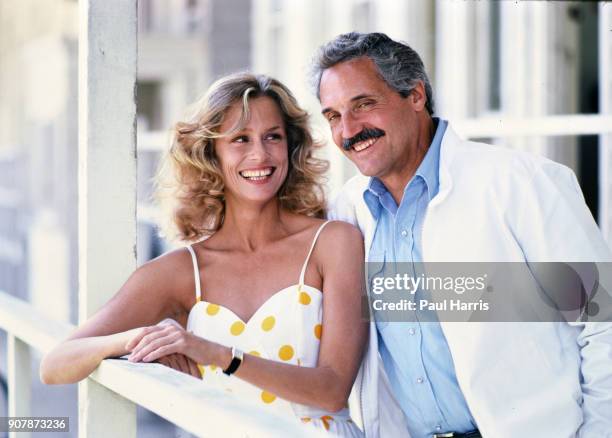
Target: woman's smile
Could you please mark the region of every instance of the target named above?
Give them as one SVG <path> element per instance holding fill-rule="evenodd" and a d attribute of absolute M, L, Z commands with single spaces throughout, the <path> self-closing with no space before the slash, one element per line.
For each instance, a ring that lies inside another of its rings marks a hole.
<path fill-rule="evenodd" d="M 238 173 L 243 177 L 243 178 L 252 183 L 257 184 L 264 184 L 270 181 L 272 175 L 276 169 L 275 167 L 262 167 L 258 168 L 243 170 Z"/>

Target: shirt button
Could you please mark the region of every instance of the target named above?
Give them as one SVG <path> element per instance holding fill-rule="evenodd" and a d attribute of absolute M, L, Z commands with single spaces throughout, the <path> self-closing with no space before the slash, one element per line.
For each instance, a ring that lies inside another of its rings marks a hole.
<path fill-rule="evenodd" d="M 423 383 L 424 379 L 420 377 L 416 379 L 416 382 L 420 384 Z"/>
<path fill-rule="evenodd" d="M 438 431 L 442 430 L 442 429 L 441 425 L 436 425 L 435 429 Z"/>
<path fill-rule="evenodd" d="M 401 236 L 406 237 L 408 235 L 408 231 L 405 229 L 404 228 L 401 232 Z"/>
<path fill-rule="evenodd" d="M 408 332 L 409 332 L 410 335 L 414 335 L 415 333 L 415 329 L 413 328 L 409 328 Z"/>

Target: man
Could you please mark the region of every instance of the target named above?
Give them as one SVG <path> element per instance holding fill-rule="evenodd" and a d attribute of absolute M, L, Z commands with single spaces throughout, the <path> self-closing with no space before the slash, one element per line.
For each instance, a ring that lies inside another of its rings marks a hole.
<path fill-rule="evenodd" d="M 571 170 L 544 158 L 461 140 L 446 121 L 434 118 L 433 92 L 418 53 L 380 33 L 365 34 L 351 33 L 341 35 L 321 48 L 313 63 L 315 88 L 335 143 L 362 173 L 347 182 L 331 209 L 329 216 L 357 224 L 364 234 L 367 260 L 394 262 L 488 262 L 611 261 L 612 256 L 584 203 L 579 186 Z M 612 326 L 608 323 L 477 323 L 421 322 L 417 311 L 413 322 L 372 323 L 369 350 L 355 388 L 366 436 L 459 437 L 612 437 Z M 379 351 L 385 373 L 379 372 Z"/>

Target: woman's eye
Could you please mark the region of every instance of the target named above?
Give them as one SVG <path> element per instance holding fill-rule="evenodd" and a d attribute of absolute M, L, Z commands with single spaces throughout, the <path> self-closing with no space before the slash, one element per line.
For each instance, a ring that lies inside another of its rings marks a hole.
<path fill-rule="evenodd" d="M 282 135 L 278 133 L 273 133 L 268 135 L 267 134 L 266 139 L 269 140 L 274 141 L 278 141 L 282 139 Z"/>
<path fill-rule="evenodd" d="M 248 137 L 246 136 L 237 136 L 239 137 L 235 137 L 232 141 L 232 143 L 244 143 L 248 142 Z"/>

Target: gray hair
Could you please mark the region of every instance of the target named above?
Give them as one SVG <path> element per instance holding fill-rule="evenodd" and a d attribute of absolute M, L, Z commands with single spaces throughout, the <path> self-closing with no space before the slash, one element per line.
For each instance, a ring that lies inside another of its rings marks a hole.
<path fill-rule="evenodd" d="M 320 47 L 312 62 L 311 73 L 312 86 L 320 101 L 320 83 L 323 72 L 337 64 L 364 56 L 369 57 L 375 64 L 383 80 L 403 97 L 407 97 L 416 86 L 419 80 L 423 82 L 427 99 L 426 108 L 431 116 L 434 112 L 434 104 L 432 88 L 420 57 L 414 50 L 407 45 L 393 40 L 383 33 L 365 33 L 352 32 L 341 34 L 331 41 Z"/>

